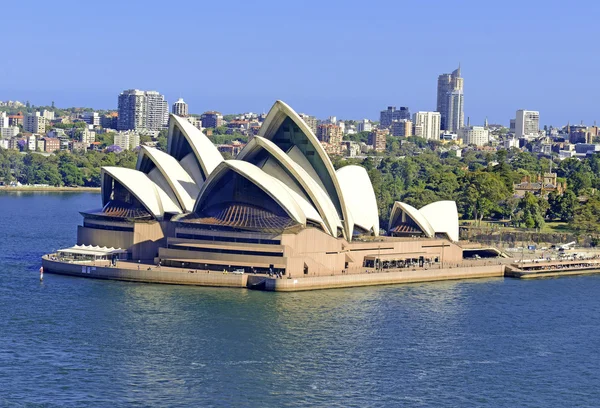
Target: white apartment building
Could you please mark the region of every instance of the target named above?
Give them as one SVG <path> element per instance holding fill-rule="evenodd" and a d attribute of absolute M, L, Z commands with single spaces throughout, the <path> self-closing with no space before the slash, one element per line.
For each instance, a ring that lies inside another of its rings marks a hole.
<path fill-rule="evenodd" d="M 539 112 L 526 110 L 521 109 L 516 112 L 515 125 L 515 137 L 520 138 L 531 136 L 537 136 L 539 132 Z"/>
<path fill-rule="evenodd" d="M 83 115 L 83 120 L 88 124 L 94 126 L 100 126 L 100 117 L 98 113 L 96 112 L 85 112 Z"/>
<path fill-rule="evenodd" d="M 8 128 L 9 126 L 9 119 L 6 113 L 7 112 L 0 112 L 0 128 Z"/>
<path fill-rule="evenodd" d="M 118 109 L 119 113 L 118 120 L 118 130 L 160 130 L 164 128 L 168 125 L 168 118 L 169 112 L 167 102 L 161 94 L 155 91 L 142 91 L 135 89 L 123 91 L 119 96 L 118 101 Z"/>
<path fill-rule="evenodd" d="M 420 111 L 413 114 L 413 124 L 415 127 L 415 135 L 417 135 L 416 129 L 420 126 L 420 136 L 426 139 L 431 140 L 440 140 L 441 113 L 437 112 Z"/>
<path fill-rule="evenodd" d="M 188 104 L 181 98 L 179 98 L 172 106 L 172 113 L 179 116 L 183 117 L 187 117 L 188 115 Z"/>
<path fill-rule="evenodd" d="M 37 135 L 31 135 L 25 140 L 27 140 L 27 144 L 29 152 L 30 151 L 36 151 L 36 149 L 38 146 L 37 141 L 38 143 L 38 139 Z M 44 150 L 43 145 L 42 146 L 40 150 L 42 151 Z"/>
<path fill-rule="evenodd" d="M 15 126 L 8 126 L 6 127 L 1 127 L 0 130 L 0 138 L 3 139 L 9 139 L 15 137 L 19 134 L 20 130 L 19 127 Z"/>
<path fill-rule="evenodd" d="M 55 119 L 55 114 L 53 111 L 43 110 L 41 114 L 41 115 L 49 121 L 51 121 Z"/>
<path fill-rule="evenodd" d="M 458 137 L 462 139 L 464 145 L 470 145 L 483 146 L 489 143 L 489 130 L 482 126 L 468 126 L 460 129 L 458 133 Z"/>
<path fill-rule="evenodd" d="M 40 114 L 40 112 L 36 112 L 33 114 L 29 114 L 25 116 L 23 120 L 23 124 L 24 130 L 28 132 L 35 133 L 45 134 L 46 132 L 47 118 Z"/>
<path fill-rule="evenodd" d="M 83 128 L 81 131 L 80 140 L 81 142 L 86 144 L 88 146 L 93 143 L 95 142 L 95 140 L 96 132 L 88 129 L 89 128 Z"/>
<path fill-rule="evenodd" d="M 124 150 L 132 150 L 139 146 L 140 142 L 140 137 L 138 133 L 134 132 L 117 132 L 114 137 L 114 145 L 118 146 Z"/>
<path fill-rule="evenodd" d="M 357 125 L 357 128 L 358 132 L 368 132 L 372 131 L 372 126 L 371 122 L 367 119 L 362 119 L 364 120 L 359 121 Z"/>

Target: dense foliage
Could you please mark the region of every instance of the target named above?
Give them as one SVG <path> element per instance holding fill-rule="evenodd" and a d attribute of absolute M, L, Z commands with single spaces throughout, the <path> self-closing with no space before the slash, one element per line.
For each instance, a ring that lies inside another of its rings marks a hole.
<path fill-rule="evenodd" d="M 53 155 L 46 156 L 38 153 L 30 153 L 24 154 L 11 150 L 0 149 L 0 180 L 6 183 L 17 182 L 24 184 L 47 184 L 53 186 L 91 186 L 96 187 L 100 186 L 100 170 L 102 166 L 120 166 L 134 169 L 137 159 L 137 152 L 125 151 L 118 153 L 106 153 L 95 151 L 88 151 L 84 153 L 69 153 L 63 152 Z"/>

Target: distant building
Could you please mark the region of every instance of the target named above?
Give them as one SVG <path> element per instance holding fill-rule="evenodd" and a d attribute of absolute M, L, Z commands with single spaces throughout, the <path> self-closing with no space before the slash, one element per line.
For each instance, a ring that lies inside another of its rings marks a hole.
<path fill-rule="evenodd" d="M 119 132 L 114 135 L 114 145 L 118 146 L 124 150 L 132 150 L 140 145 L 140 137 L 138 133 L 134 132 Z"/>
<path fill-rule="evenodd" d="M 413 122 L 407 119 L 403 119 L 392 122 L 391 129 L 391 135 L 398 137 L 407 137 L 413 135 Z"/>
<path fill-rule="evenodd" d="M 80 137 L 80 141 L 88 146 L 93 143 L 95 142 L 95 140 L 96 132 L 88 129 L 89 128 L 83 128 L 81 131 Z"/>
<path fill-rule="evenodd" d="M 539 132 L 539 111 L 530 111 L 521 109 L 516 112 L 515 127 L 515 136 L 518 138 L 533 136 L 537 136 Z"/>
<path fill-rule="evenodd" d="M 331 145 L 340 145 L 342 141 L 343 137 L 343 133 L 341 128 L 334 124 L 324 124 L 318 126 L 317 131 L 317 137 L 319 141 L 327 143 Z"/>
<path fill-rule="evenodd" d="M 172 106 L 172 113 L 179 116 L 183 117 L 187 117 L 188 115 L 188 104 L 181 98 L 179 98 Z"/>
<path fill-rule="evenodd" d="M 54 138 L 45 137 L 43 138 L 39 139 L 43 141 L 44 146 L 41 150 L 48 153 L 52 153 L 56 151 L 60 150 L 60 140 L 56 138 Z"/>
<path fill-rule="evenodd" d="M 189 122 L 195 127 L 198 129 L 201 129 L 202 127 L 202 122 L 200 118 L 195 116 L 187 116 L 186 119 Z"/>
<path fill-rule="evenodd" d="M 55 114 L 53 111 L 45 110 L 45 109 L 41 112 L 41 116 L 42 116 L 48 120 L 46 121 L 53 121 L 55 118 Z"/>
<path fill-rule="evenodd" d="M 452 132 L 456 132 L 464 126 L 464 97 L 463 93 L 464 85 L 464 80 L 461 76 L 460 66 L 450 74 L 443 74 L 438 77 L 437 94 L 437 110 L 440 114 L 440 129 Z"/>
<path fill-rule="evenodd" d="M 397 121 L 405 119 L 409 121 L 411 116 L 408 107 L 401 107 L 398 109 L 394 106 L 388 106 L 386 110 L 380 112 L 380 128 L 387 128 L 392 125 L 393 121 Z"/>
<path fill-rule="evenodd" d="M 30 151 L 36 151 L 39 146 L 39 151 L 44 151 L 45 148 L 44 141 L 40 139 L 40 142 L 38 146 L 38 138 L 34 135 L 30 135 L 25 138 L 26 146 L 27 144 L 27 149 Z"/>
<path fill-rule="evenodd" d="M 207 111 L 201 115 L 202 127 L 207 128 L 217 128 L 223 125 L 223 117 L 220 112 L 212 111 Z"/>
<path fill-rule="evenodd" d="M 24 117 L 24 121 L 23 126 L 25 131 L 35 133 L 45 134 L 46 130 L 47 118 L 41 115 L 40 112 L 35 112 Z"/>
<path fill-rule="evenodd" d="M 100 126 L 100 117 L 98 113 L 96 112 L 86 112 L 83 114 L 83 118 L 84 122 L 90 125 L 95 126 Z"/>
<path fill-rule="evenodd" d="M 316 117 L 301 113 L 299 115 L 304 121 L 314 134 L 316 135 L 317 131 L 318 121 Z"/>
<path fill-rule="evenodd" d="M 17 126 L 7 126 L 9 127 L 4 127 L 0 128 L 0 138 L 3 139 L 9 139 L 15 137 L 19 134 L 20 130 Z"/>
<path fill-rule="evenodd" d="M 463 144 L 469 145 L 483 146 L 489 144 L 489 130 L 481 126 L 468 126 L 460 129 L 458 133 L 458 137 L 463 140 Z"/>
<path fill-rule="evenodd" d="M 18 114 L 14 115 L 10 115 L 8 116 L 9 120 L 9 126 L 22 126 L 24 122 L 24 117 L 21 111 Z"/>
<path fill-rule="evenodd" d="M 166 127 L 168 123 L 168 106 L 164 96 L 155 91 L 142 91 L 135 89 L 123 91 L 118 98 L 118 112 L 117 130 L 160 130 Z"/>
<path fill-rule="evenodd" d="M 100 126 L 105 129 L 115 129 L 115 131 L 118 127 L 118 113 L 116 112 L 112 112 L 111 114 L 103 115 L 100 119 Z"/>
<path fill-rule="evenodd" d="M 357 131 L 360 132 L 369 132 L 372 130 L 372 126 L 371 122 L 367 119 L 362 119 L 364 120 L 359 121 L 357 125 Z"/>
<path fill-rule="evenodd" d="M 441 113 L 435 112 L 420 111 L 413 114 L 413 122 L 415 126 L 421 126 L 421 137 L 430 140 L 440 140 Z"/>
<path fill-rule="evenodd" d="M 512 137 L 511 137 L 504 140 L 504 147 L 507 151 L 508 150 L 512 148 L 519 148 L 519 139 Z"/>
<path fill-rule="evenodd" d="M 562 183 L 558 182 L 556 173 L 544 173 L 542 177 L 538 175 L 536 179 L 529 176 L 524 176 L 520 183 L 513 184 L 514 194 L 518 197 L 523 197 L 527 192 L 547 198 L 548 194 L 551 192 L 555 192 L 562 195 L 566 188 L 567 187 L 566 182 Z"/>
<path fill-rule="evenodd" d="M 390 133 L 388 129 L 373 129 L 369 135 L 368 142 L 369 145 L 373 146 L 373 149 L 378 152 L 385 151 L 386 147 L 387 137 Z"/>
<path fill-rule="evenodd" d="M 7 112 L 0 112 L 0 128 L 6 128 L 10 126 L 9 119 L 6 113 Z"/>

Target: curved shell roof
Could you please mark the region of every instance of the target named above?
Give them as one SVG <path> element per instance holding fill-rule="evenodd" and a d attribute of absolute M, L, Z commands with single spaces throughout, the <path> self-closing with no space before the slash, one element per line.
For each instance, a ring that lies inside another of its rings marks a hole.
<path fill-rule="evenodd" d="M 436 233 L 446 233 L 452 241 L 459 241 L 459 228 L 458 213 L 456 203 L 453 201 L 439 201 L 437 202 L 431 203 L 421 208 L 419 211 L 428 221 Z"/>
<path fill-rule="evenodd" d="M 308 143 L 316 154 L 312 159 L 311 166 L 324 186 L 326 191 L 335 206 L 339 216 L 343 218 L 344 226 L 344 235 L 350 240 L 352 236 L 353 226 L 352 215 L 344 200 L 343 194 L 333 166 L 327 154 L 318 140 L 311 130 L 298 114 L 290 107 L 282 101 L 278 100 L 272 107 L 260 129 L 259 135 L 274 142 L 279 147 L 279 143 L 274 139 L 287 118 L 289 118 L 298 127 Z"/>
<path fill-rule="evenodd" d="M 214 145 L 200 130 L 195 127 L 187 120 L 176 115 L 170 114 L 170 124 L 168 146 L 168 154 L 182 161 L 183 157 L 177 157 L 181 155 L 176 149 L 182 144 L 176 138 L 179 134 L 173 131 L 177 128 L 186 139 L 194 154 L 199 164 L 205 178 L 207 178 L 212 172 L 223 160 L 222 156 L 218 150 Z M 200 179 L 195 181 L 200 184 Z"/>
<path fill-rule="evenodd" d="M 391 229 L 394 223 L 401 214 L 402 210 L 408 216 L 420 227 L 424 234 L 428 237 L 432 237 L 436 234 L 434 230 L 426 218 L 414 207 L 408 204 L 396 201 L 394 204 L 390 217 L 390 223 L 388 229 Z"/>
<path fill-rule="evenodd" d="M 328 232 L 335 236 L 338 228 L 342 226 L 334 205 L 321 184 L 317 183 L 311 175 L 288 155 L 271 141 L 256 135 L 238 155 L 238 160 L 248 160 L 254 151 L 263 149 L 271 155 L 301 187 L 303 191 L 313 203 L 317 210 L 321 218 L 325 222 Z"/>
<path fill-rule="evenodd" d="M 366 231 L 372 230 L 375 236 L 379 236 L 379 218 L 376 197 L 368 174 L 365 168 L 354 165 L 348 165 L 337 170 L 337 176 L 343 192 L 345 201 L 349 208 L 355 225 L 359 226 Z"/>
<path fill-rule="evenodd" d="M 224 161 L 219 151 L 204 134 L 185 119 L 175 115 L 170 116 L 167 153 L 145 146 L 140 151 L 136 170 L 111 167 L 103 168 L 103 175 L 110 176 L 126 188 L 156 219 L 162 219 L 165 212 L 176 213 L 197 212 L 203 202 L 207 206 L 219 205 L 224 196 L 214 197 L 215 201 L 208 202 L 209 194 L 218 193 L 214 188 L 223 176 L 233 171 L 252 183 L 248 184 L 237 178 L 258 197 L 265 197 L 262 192 L 274 200 L 266 202 L 266 206 L 282 216 L 285 211 L 294 222 L 307 226 L 318 224 L 323 230 L 335 237 L 342 236 L 351 241 L 355 225 L 367 231 L 371 230 L 377 235 L 379 231 L 378 211 L 374 193 L 367 172 L 358 166 L 347 166 L 336 172 L 328 156 L 314 134 L 297 113 L 282 101 L 276 101 L 266 118 L 259 133 L 242 151 L 236 160 Z M 112 182 L 103 183 L 103 200 L 107 201 L 112 193 Z M 228 192 L 230 201 L 248 204 L 242 197 Z"/>
<path fill-rule="evenodd" d="M 256 166 L 247 162 L 236 160 L 224 160 L 214 171 L 210 178 L 206 181 L 201 190 L 194 211 L 198 211 L 199 207 L 211 192 L 213 185 L 229 171 L 233 171 L 245 178 L 261 189 L 268 195 L 295 221 L 306 226 L 306 215 L 299 204 L 292 196 L 287 188 L 280 181 L 269 175 Z"/>
<path fill-rule="evenodd" d="M 181 208 L 188 212 L 193 210 L 194 204 L 199 192 L 199 188 L 188 173 L 175 158 L 166 153 L 154 148 L 142 146 L 138 159 L 137 167 L 139 170 L 145 156 L 149 158 L 159 170 L 176 196 Z"/>
<path fill-rule="evenodd" d="M 108 176 L 119 182 L 125 188 L 155 217 L 160 220 L 163 216 L 165 211 L 181 213 L 181 210 L 176 203 L 171 200 L 168 194 L 144 173 L 136 170 L 118 167 L 102 167 L 102 179 Z M 103 206 L 109 201 L 110 197 L 111 191 L 104 191 L 104 181 L 102 182 L 103 188 L 102 194 Z"/>

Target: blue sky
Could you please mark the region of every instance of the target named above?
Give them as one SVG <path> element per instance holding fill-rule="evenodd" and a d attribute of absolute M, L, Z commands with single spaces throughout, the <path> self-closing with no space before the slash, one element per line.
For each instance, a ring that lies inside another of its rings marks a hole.
<path fill-rule="evenodd" d="M 159 90 L 171 103 L 181 96 L 189 103 L 191 112 L 200 113 L 211 108 L 227 113 L 268 110 L 275 99 L 282 99 L 299 111 L 322 117 L 333 115 L 343 119 L 378 118 L 378 112 L 389 105 L 408 106 L 411 111 L 435 109 L 437 75 L 454 70 L 460 61 L 465 82 L 465 112 L 473 124 L 482 123 L 486 115 L 491 123 L 507 124 L 518 108 L 539 110 L 543 125 L 600 121 L 596 99 L 600 89 L 599 72 L 598 33 L 594 19 L 600 9 L 600 2 L 587 1 L 427 1 L 279 1 L 161 1 L 115 0 L 93 1 L 57 0 L 49 3 L 36 0 L 4 2 L 3 9 L 4 20 L 2 47 L 6 57 L 0 68 L 0 100 L 15 99 L 41 105 L 55 101 L 57 106 L 90 106 L 96 108 L 115 108 L 119 91 L 131 88 Z"/>

